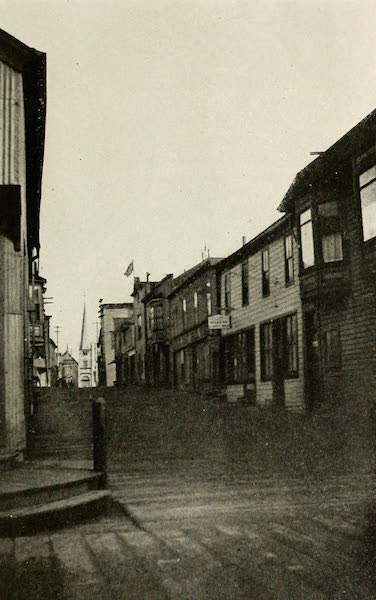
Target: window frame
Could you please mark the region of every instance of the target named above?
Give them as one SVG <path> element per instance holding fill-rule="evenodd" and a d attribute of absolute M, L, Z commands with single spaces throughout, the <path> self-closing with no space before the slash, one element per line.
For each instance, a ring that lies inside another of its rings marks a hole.
<path fill-rule="evenodd" d="M 264 298 L 269 297 L 271 292 L 270 277 L 270 251 L 269 247 L 268 247 L 261 251 L 261 261 L 262 283 L 262 297 Z M 265 268 L 264 256 L 268 257 L 267 258 L 267 268 Z"/>
<path fill-rule="evenodd" d="M 284 235 L 284 256 L 285 278 L 285 285 L 286 287 L 293 284 L 295 275 L 294 270 L 294 256 L 293 235 L 291 232 Z M 287 240 L 290 239 L 291 254 L 292 255 L 288 256 L 287 247 Z M 290 272 L 290 265 L 291 267 L 291 275 Z"/>
<path fill-rule="evenodd" d="M 364 221 L 362 203 L 362 190 L 366 189 L 372 185 L 376 185 L 376 175 L 369 181 L 363 185 L 360 184 L 360 177 L 365 173 L 370 170 L 374 167 L 376 168 L 376 161 L 375 157 L 372 157 L 372 161 L 370 158 L 366 163 L 361 164 L 356 170 L 357 186 L 359 202 L 360 216 L 361 222 L 362 236 L 362 240 L 364 244 L 371 243 L 376 240 L 376 235 L 369 237 L 365 240 Z M 375 202 L 376 205 L 376 199 Z"/>
<path fill-rule="evenodd" d="M 259 341 L 260 349 L 260 376 L 262 382 L 273 381 L 273 372 L 274 368 L 273 359 L 273 321 L 271 320 L 261 323 L 259 327 L 259 333 L 260 337 Z M 266 337 L 265 332 L 269 330 L 268 334 Z M 269 343 L 266 346 L 266 340 Z"/>
<path fill-rule="evenodd" d="M 298 214 L 299 234 L 300 256 L 300 266 L 302 271 L 306 271 L 313 268 L 317 265 L 317 253 L 315 236 L 314 217 L 314 206 L 312 203 Z M 306 225 L 310 225 L 310 229 L 312 238 L 313 260 L 313 263 L 305 266 L 303 256 L 303 245 L 302 228 L 308 226 Z M 306 212 L 310 212 L 310 218 L 302 223 L 301 218 Z"/>
<path fill-rule="evenodd" d="M 299 345 L 298 322 L 297 313 L 292 313 L 285 316 L 284 320 L 285 338 L 284 342 L 287 361 L 286 362 L 286 379 L 294 379 L 299 378 Z"/>
<path fill-rule="evenodd" d="M 231 307 L 231 271 L 228 272 L 224 274 L 224 301 L 225 308 L 230 309 Z"/>
<path fill-rule="evenodd" d="M 241 264 L 241 283 L 242 303 L 243 307 L 249 305 L 249 264 L 248 259 L 243 260 Z"/>
<path fill-rule="evenodd" d="M 181 302 L 182 304 L 182 321 L 183 329 L 186 329 L 187 327 L 187 302 L 186 298 L 183 298 Z"/>
<path fill-rule="evenodd" d="M 141 340 L 142 338 L 142 316 L 143 315 L 139 314 L 137 316 L 137 340 Z"/>

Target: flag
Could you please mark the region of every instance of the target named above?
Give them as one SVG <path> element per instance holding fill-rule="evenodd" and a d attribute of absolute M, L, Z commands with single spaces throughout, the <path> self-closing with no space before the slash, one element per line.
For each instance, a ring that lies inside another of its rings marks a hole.
<path fill-rule="evenodd" d="M 124 274 L 126 277 L 130 276 L 134 269 L 134 261 L 132 260 L 128 266 Z"/>

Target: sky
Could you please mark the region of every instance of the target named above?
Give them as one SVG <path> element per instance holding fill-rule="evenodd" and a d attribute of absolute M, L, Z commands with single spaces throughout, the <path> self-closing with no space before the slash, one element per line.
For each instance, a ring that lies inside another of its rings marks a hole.
<path fill-rule="evenodd" d="M 156 282 L 166 273 L 178 274 L 200 261 L 205 243 L 213 257 L 226 256 L 241 246 L 243 235 L 249 240 L 282 215 L 276 209 L 296 173 L 313 159 L 309 152 L 325 150 L 376 107 L 376 69 L 375 2 L 367 0 L 146 0 L 0 0 L 1 28 L 33 47 L 47 53 L 47 122 L 41 217 L 41 273 L 47 280 L 47 294 L 54 302 L 46 307 L 52 316 L 52 330 L 59 325 L 59 350 L 69 347 L 77 357 L 84 300 L 87 308 L 90 337 L 95 341 L 99 302 L 129 302 L 134 275 L 144 278 L 147 271 Z M 123 275 L 132 258 L 136 269 L 129 278 Z"/>

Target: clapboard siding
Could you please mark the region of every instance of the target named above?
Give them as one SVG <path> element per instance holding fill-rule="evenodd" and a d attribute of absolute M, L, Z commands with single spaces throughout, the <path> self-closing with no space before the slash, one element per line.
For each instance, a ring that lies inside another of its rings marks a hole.
<path fill-rule="evenodd" d="M 221 295 L 223 308 L 225 293 L 225 277 L 230 272 L 231 290 L 231 329 L 223 332 L 224 337 L 246 328 L 255 326 L 256 382 L 256 395 L 257 403 L 261 405 L 268 405 L 272 403 L 273 391 L 271 382 L 261 382 L 260 330 L 260 324 L 291 313 L 297 313 L 298 333 L 298 346 L 299 378 L 285 380 L 285 400 L 287 408 L 302 410 L 304 406 L 303 347 L 302 318 L 298 272 L 299 257 L 297 243 L 293 237 L 294 282 L 286 287 L 285 280 L 285 267 L 284 236 L 291 231 L 285 228 L 277 234 L 275 239 L 255 253 L 248 257 L 249 290 L 249 302 L 248 306 L 242 306 L 242 260 L 230 269 L 223 271 L 221 275 Z M 270 280 L 270 295 L 264 298 L 262 294 L 262 250 L 269 248 Z M 236 385 L 227 386 L 228 400 L 234 400 L 243 396 L 243 387 Z"/>
<path fill-rule="evenodd" d="M 26 205 L 25 123 L 22 74 L 0 61 L 0 185 L 20 185 L 21 191 L 21 251 L 16 250 L 12 241 L 1 235 L 0 240 L 0 274 L 2 291 L 0 309 L 0 342 L 2 346 L 0 370 L 0 450 L 7 452 L 16 452 L 23 449 L 25 445 L 24 390 L 25 384 L 25 346 L 26 296 L 28 287 Z"/>

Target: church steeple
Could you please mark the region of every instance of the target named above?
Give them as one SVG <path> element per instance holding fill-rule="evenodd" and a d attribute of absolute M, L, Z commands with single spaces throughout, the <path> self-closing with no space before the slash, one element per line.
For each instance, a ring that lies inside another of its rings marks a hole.
<path fill-rule="evenodd" d="M 84 307 L 82 325 L 81 333 L 80 348 L 79 346 L 80 351 L 85 350 L 90 350 L 90 344 L 88 338 L 87 320 L 86 317 L 86 305 L 84 302 Z"/>

